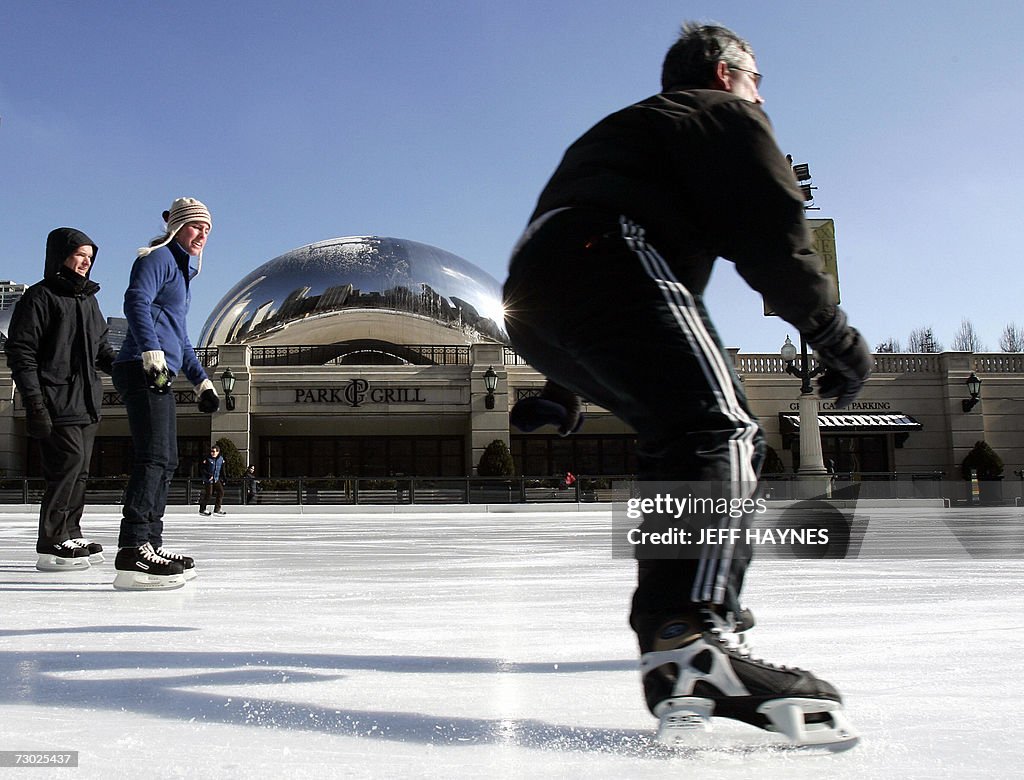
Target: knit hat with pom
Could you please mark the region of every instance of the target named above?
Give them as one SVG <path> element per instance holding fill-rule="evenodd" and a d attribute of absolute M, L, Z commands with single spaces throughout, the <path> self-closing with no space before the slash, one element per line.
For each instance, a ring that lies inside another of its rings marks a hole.
<path fill-rule="evenodd" d="M 170 209 L 163 212 L 163 218 L 166 224 L 166 234 L 159 243 L 152 246 L 143 247 L 138 250 L 138 257 L 145 257 L 156 249 L 167 245 L 184 225 L 194 222 L 202 222 L 212 227 L 212 219 L 209 209 L 197 199 L 188 197 L 182 197 L 174 200 Z M 202 258 L 201 251 L 198 260 L 198 266 L 201 270 Z"/>

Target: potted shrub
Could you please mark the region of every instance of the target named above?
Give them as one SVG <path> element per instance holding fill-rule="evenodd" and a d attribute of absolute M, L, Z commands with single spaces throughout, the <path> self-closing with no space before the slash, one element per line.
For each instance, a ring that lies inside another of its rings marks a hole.
<path fill-rule="evenodd" d="M 984 441 L 978 441 L 964 459 L 961 464 L 962 477 L 966 480 L 971 480 L 972 471 L 976 472 L 979 483 L 982 503 L 986 504 L 999 503 L 1002 499 L 1002 491 L 1001 482 L 1003 478 L 1004 464 L 999 455 Z"/>
<path fill-rule="evenodd" d="M 481 457 L 477 467 L 477 476 L 484 477 L 506 478 L 499 481 L 481 483 L 479 497 L 486 501 L 509 503 L 513 502 L 513 489 L 512 480 L 506 479 L 514 474 L 514 463 L 508 447 L 503 440 L 496 439 L 487 446 Z"/>
<path fill-rule="evenodd" d="M 503 440 L 497 439 L 489 444 L 482 455 L 477 468 L 477 476 L 488 477 L 501 477 L 513 475 L 514 471 L 513 459 L 507 446 Z"/>

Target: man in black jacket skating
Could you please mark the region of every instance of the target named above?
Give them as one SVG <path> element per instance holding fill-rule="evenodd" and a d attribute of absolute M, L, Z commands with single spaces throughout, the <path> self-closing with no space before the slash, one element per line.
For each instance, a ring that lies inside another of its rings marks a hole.
<path fill-rule="evenodd" d="M 796 181 L 761 108 L 760 75 L 751 46 L 726 27 L 688 24 L 664 60 L 661 92 L 604 118 L 571 145 L 541 194 L 526 231 L 514 251 L 505 288 L 506 324 L 513 346 L 550 380 L 540 399 L 522 400 L 512 415 L 524 430 L 553 421 L 565 436 L 578 425 L 578 395 L 614 413 L 637 430 L 639 477 L 646 484 L 668 481 L 698 485 L 735 501 L 751 499 L 764 455 L 763 434 L 701 299 L 716 257 L 728 259 L 775 312 L 802 332 L 826 368 L 818 393 L 841 409 L 853 401 L 870 372 L 871 355 L 837 303 L 836 289 L 813 250 Z M 755 661 L 735 646 L 736 635 L 752 623 L 739 598 L 751 549 L 730 532 L 717 544 L 689 545 L 637 555 L 639 576 L 629 620 L 639 639 L 646 703 L 659 722 L 659 737 L 670 744 L 685 742 L 695 729 L 708 728 L 713 714 L 786 733 L 796 743 L 849 747 L 856 742 L 834 687 L 809 673 Z M 725 515 L 697 518 L 705 529 L 742 530 L 750 519 Z"/>
<path fill-rule="evenodd" d="M 15 305 L 5 349 L 9 366 L 25 407 L 28 434 L 40 442 L 46 489 L 41 502 L 37 549 L 37 568 L 50 571 L 83 568 L 103 560 L 102 546 L 83 538 L 81 524 L 90 459 L 101 413 L 102 387 L 97 368 L 109 374 L 115 354 L 107 341 L 108 328 L 95 297 L 100 287 L 88 278 L 97 253 L 97 245 L 82 231 L 67 227 L 53 230 L 47 238 L 44 279 L 30 287 Z"/>

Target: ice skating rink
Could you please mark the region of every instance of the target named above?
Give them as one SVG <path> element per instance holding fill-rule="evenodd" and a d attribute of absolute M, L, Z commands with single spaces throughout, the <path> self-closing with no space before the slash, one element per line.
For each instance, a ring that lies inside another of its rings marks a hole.
<path fill-rule="evenodd" d="M 199 576 L 180 591 L 122 593 L 111 588 L 118 516 L 115 508 L 90 508 L 84 526 L 88 535 L 106 546 L 108 561 L 81 573 L 47 574 L 34 570 L 35 511 L 0 511 L 0 751 L 78 751 L 78 769 L 0 768 L 0 777 L 305 778 L 399 777 L 474 778 L 882 778 L 1009 777 L 1024 764 L 1024 546 L 1022 510 L 878 509 L 857 560 L 755 560 L 744 597 L 759 621 L 751 636 L 757 656 L 810 669 L 839 687 L 863 742 L 851 752 L 821 755 L 771 749 L 769 734 L 720 720 L 712 745 L 674 753 L 658 746 L 640 693 L 634 639 L 625 622 L 635 565 L 611 555 L 611 513 L 566 511 L 484 512 L 435 506 L 429 512 L 261 513 L 250 506 L 223 517 L 200 517 L 194 510 L 168 515 L 165 545 L 196 557 Z M 982 546 L 951 544 L 931 530 L 950 521 Z"/>

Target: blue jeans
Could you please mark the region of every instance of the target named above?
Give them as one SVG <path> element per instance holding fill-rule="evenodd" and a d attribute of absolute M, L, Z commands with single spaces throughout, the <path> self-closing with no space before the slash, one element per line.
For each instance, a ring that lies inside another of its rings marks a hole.
<path fill-rule="evenodd" d="M 141 361 L 114 364 L 112 375 L 113 384 L 121 396 L 126 408 L 134 451 L 132 471 L 125 494 L 118 547 L 136 547 L 149 542 L 158 548 L 162 543 L 163 521 L 169 484 L 178 464 L 175 398 L 173 392 L 158 394 L 149 390 Z"/>

